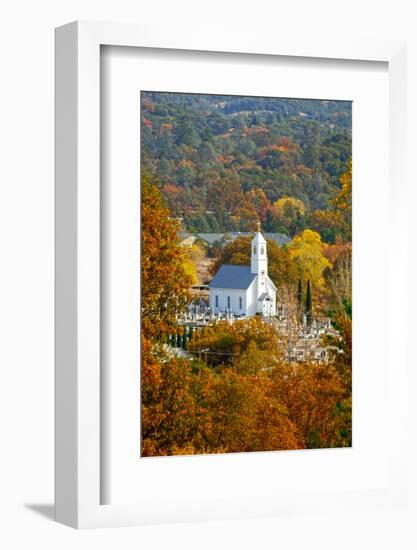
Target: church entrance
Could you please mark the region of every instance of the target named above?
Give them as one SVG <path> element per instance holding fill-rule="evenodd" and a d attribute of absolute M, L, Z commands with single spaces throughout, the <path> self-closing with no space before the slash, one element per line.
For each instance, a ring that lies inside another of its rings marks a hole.
<path fill-rule="evenodd" d="M 263 301 L 262 309 L 263 315 L 263 316 L 267 317 L 271 316 L 272 312 L 272 302 L 270 298 L 268 297 L 266 297 Z"/>

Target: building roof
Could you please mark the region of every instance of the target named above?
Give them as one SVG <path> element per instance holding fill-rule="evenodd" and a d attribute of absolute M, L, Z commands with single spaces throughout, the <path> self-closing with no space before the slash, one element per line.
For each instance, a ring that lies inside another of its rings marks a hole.
<path fill-rule="evenodd" d="M 263 302 L 265 299 L 272 300 L 272 298 L 268 292 L 263 292 L 257 300 Z"/>
<path fill-rule="evenodd" d="M 279 245 L 284 245 L 288 244 L 291 240 L 292 239 L 285 234 L 283 233 L 264 233 L 265 238 L 268 239 L 273 240 Z"/>
<path fill-rule="evenodd" d="M 251 232 L 227 232 L 223 233 L 198 233 L 197 236 L 202 240 L 206 242 L 210 245 L 214 244 L 214 242 L 219 241 L 224 245 L 229 242 L 235 240 L 240 237 L 253 237 L 255 233 Z M 279 245 L 283 245 L 288 244 L 292 239 L 286 235 L 282 233 L 263 233 L 263 236 L 267 239 L 273 240 Z"/>
<path fill-rule="evenodd" d="M 243 289 L 247 289 L 258 275 L 251 272 L 251 266 L 227 265 L 222 265 L 212 280 L 209 284 L 209 288 Z"/>
<path fill-rule="evenodd" d="M 223 238 L 224 234 L 222 233 L 198 233 L 197 236 L 202 240 L 206 242 L 211 245 L 215 243 L 213 242 L 219 241 Z"/>

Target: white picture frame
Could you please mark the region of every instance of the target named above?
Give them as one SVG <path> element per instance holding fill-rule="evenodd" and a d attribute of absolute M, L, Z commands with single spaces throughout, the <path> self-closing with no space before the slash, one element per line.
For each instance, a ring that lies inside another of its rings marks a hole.
<path fill-rule="evenodd" d="M 100 445 L 100 261 L 100 49 L 102 45 L 206 51 L 340 60 L 377 61 L 389 63 L 390 184 L 393 200 L 393 239 L 401 233 L 404 222 L 400 201 L 402 191 L 405 187 L 405 43 L 381 40 L 333 42 L 304 40 L 291 41 L 255 33 L 250 36 L 238 31 L 213 34 L 212 29 L 197 28 L 182 35 L 174 29 L 110 23 L 75 22 L 56 29 L 56 342 L 56 521 L 78 528 L 130 525 L 166 521 L 278 514 L 330 508 L 337 504 L 342 508 L 374 505 L 378 502 L 391 506 L 405 498 L 406 478 L 399 473 L 405 460 L 403 434 L 399 429 L 395 452 L 391 456 L 389 480 L 385 491 L 362 491 L 355 494 L 288 495 L 283 503 L 260 498 L 249 508 L 237 507 L 231 512 L 215 503 L 209 503 L 191 518 L 176 510 L 174 500 L 163 513 L 151 504 L 147 510 L 131 504 L 101 504 Z M 397 410 L 396 425 L 405 425 L 406 362 L 405 351 L 398 352 L 395 374 L 389 373 L 392 406 Z M 389 303 L 390 314 L 398 318 L 407 318 L 405 296 L 400 293 L 398 299 Z M 396 263 L 399 269 L 405 270 L 405 251 L 400 249 Z"/>

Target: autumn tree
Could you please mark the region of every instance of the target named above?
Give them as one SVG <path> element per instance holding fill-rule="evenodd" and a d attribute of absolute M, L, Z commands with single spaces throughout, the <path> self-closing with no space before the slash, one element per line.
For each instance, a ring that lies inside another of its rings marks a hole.
<path fill-rule="evenodd" d="M 156 456 L 176 454 L 176 449 L 190 445 L 198 428 L 197 424 L 198 420 L 195 408 L 195 400 L 190 390 L 192 379 L 191 369 L 187 361 L 176 359 L 171 359 L 159 365 L 157 371 L 158 375 L 153 377 L 152 381 L 147 378 L 142 384 L 142 415 L 141 432 L 142 440 L 141 444 L 142 456 Z"/>
<path fill-rule="evenodd" d="M 344 235 L 345 223 L 343 218 L 340 212 L 329 210 L 316 210 L 310 215 L 309 224 L 310 228 L 319 233 L 322 239 L 323 240 L 328 243 L 335 243 L 337 239 L 342 237 Z"/>
<path fill-rule="evenodd" d="M 347 241 L 352 241 L 352 161 L 350 158 L 347 171 L 341 175 L 340 182 L 342 187 L 340 192 L 336 197 L 333 202 L 336 212 L 339 213 L 343 220 L 344 224 L 343 223 L 344 236 Z"/>
<path fill-rule="evenodd" d="M 175 325 L 176 315 L 184 305 L 187 287 L 191 282 L 191 277 L 184 272 L 183 259 L 183 251 L 179 245 L 178 233 L 179 229 L 178 222 L 172 219 L 159 190 L 151 181 L 148 175 L 142 176 L 141 213 L 142 228 L 141 237 L 141 278 L 142 336 L 146 338 L 153 338 L 162 333 L 168 334 Z"/>
<path fill-rule="evenodd" d="M 232 217 L 236 224 L 236 227 L 241 231 L 255 231 L 259 220 L 259 218 L 254 206 L 250 202 L 246 202 L 234 210 L 234 214 Z"/>
<path fill-rule="evenodd" d="M 302 444 L 297 436 L 297 429 L 290 419 L 286 408 L 276 397 L 273 384 L 267 375 L 253 375 L 241 376 L 232 369 L 228 369 L 214 376 L 214 385 L 209 392 L 203 392 L 204 400 L 198 401 L 211 411 L 211 423 L 202 428 L 202 436 L 207 442 L 207 448 L 222 452 L 245 452 L 265 450 L 298 449 Z"/>
<path fill-rule="evenodd" d="M 290 221 L 294 221 L 304 216 L 306 212 L 304 203 L 300 200 L 296 198 L 292 197 L 282 197 L 275 202 L 274 205 L 278 215 L 285 219 Z"/>
<path fill-rule="evenodd" d="M 347 169 L 340 177 L 341 190 L 333 200 L 332 203 L 335 208 L 336 212 L 340 212 L 344 219 L 347 224 L 351 226 L 352 202 L 352 161 L 350 158 Z"/>
<path fill-rule="evenodd" d="M 249 203 L 253 205 L 259 219 L 265 222 L 265 215 L 266 211 L 271 205 L 265 193 L 262 189 L 257 188 L 249 191 L 245 194 L 245 198 Z"/>
<path fill-rule="evenodd" d="M 180 215 L 184 199 L 184 189 L 171 183 L 166 183 L 162 188 L 162 193 L 165 198 L 167 205 L 170 209 L 175 215 Z"/>
<path fill-rule="evenodd" d="M 310 217 L 310 225 L 312 229 L 319 232 L 325 242 L 334 243 L 341 238 L 351 242 L 352 234 L 352 161 L 349 159 L 347 170 L 340 177 L 341 189 L 330 202 L 330 208 L 323 210 L 318 209 L 313 212 Z"/>
<path fill-rule="evenodd" d="M 330 365 L 318 363 L 309 363 L 305 362 L 294 365 L 287 363 L 281 363 L 272 373 L 275 390 L 280 400 L 287 410 L 291 421 L 297 428 L 297 434 L 305 448 L 323 448 L 342 445 L 340 438 L 340 430 L 344 420 L 338 413 L 338 406 L 344 394 L 342 382 L 335 368 Z M 345 441 L 345 447 L 349 442 Z"/>
<path fill-rule="evenodd" d="M 198 244 L 194 244 L 191 246 L 186 246 L 182 247 L 182 267 L 187 280 L 192 284 L 197 284 L 199 281 L 200 275 L 198 271 L 198 266 L 203 258 L 204 256 L 204 251 Z"/>
<path fill-rule="evenodd" d="M 312 285 L 317 288 L 324 287 L 324 279 L 323 275 L 326 268 L 331 268 L 331 264 L 325 256 L 324 253 L 326 246 L 322 241 L 319 234 L 307 228 L 299 235 L 294 238 L 289 245 L 290 256 L 294 261 L 297 267 L 299 275 L 304 282 L 310 280 Z"/>
<path fill-rule="evenodd" d="M 291 235 L 295 234 L 299 230 L 304 227 L 304 219 L 306 215 L 306 209 L 303 201 L 294 197 L 286 196 L 279 199 L 274 203 L 274 207 L 279 225 L 288 230 Z"/>
<path fill-rule="evenodd" d="M 211 350 L 206 360 L 211 364 L 229 364 L 246 352 L 254 351 L 256 346 L 257 352 L 266 352 L 270 354 L 272 349 L 274 353 L 278 354 L 281 348 L 279 336 L 274 327 L 263 322 L 260 318 L 254 317 L 231 324 L 226 321 L 222 321 L 205 327 L 198 331 L 196 331 L 190 344 L 190 349 L 193 353 L 204 357 L 204 350 Z"/>

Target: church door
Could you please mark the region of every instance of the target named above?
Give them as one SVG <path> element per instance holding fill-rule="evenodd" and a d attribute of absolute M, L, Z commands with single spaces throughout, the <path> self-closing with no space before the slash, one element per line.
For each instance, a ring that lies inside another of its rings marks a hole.
<path fill-rule="evenodd" d="M 263 302 L 263 316 L 270 316 L 271 312 L 271 303 L 268 297 Z"/>

